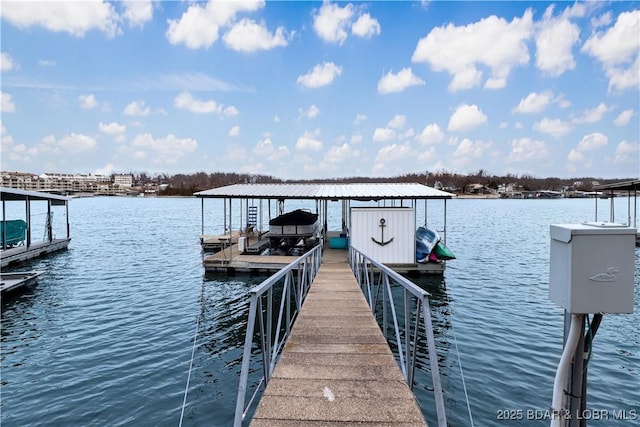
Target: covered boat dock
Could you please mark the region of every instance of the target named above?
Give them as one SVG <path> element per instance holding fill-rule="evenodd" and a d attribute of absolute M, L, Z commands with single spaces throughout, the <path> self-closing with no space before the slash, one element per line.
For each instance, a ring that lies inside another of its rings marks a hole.
<path fill-rule="evenodd" d="M 69 198 L 54 194 L 1 187 L 0 194 L 2 205 L 2 224 L 0 232 L 2 238 L 0 256 L 0 264 L 3 269 L 7 266 L 38 257 L 57 251 L 67 249 L 71 239 L 70 234 L 68 207 Z M 64 207 L 66 221 L 65 236 L 60 238 L 55 237 L 53 222 L 53 208 L 58 206 Z M 45 216 L 42 226 L 43 239 L 41 241 L 36 238 L 34 227 L 33 212 L 33 203 L 44 204 L 46 209 Z M 23 205 L 23 209 L 12 209 L 12 219 L 7 217 L 9 203 L 17 203 Z"/>
<path fill-rule="evenodd" d="M 599 185 L 594 187 L 594 191 L 601 192 L 609 196 L 610 204 L 609 222 L 616 222 L 615 213 L 615 206 L 616 196 L 626 196 L 627 200 L 627 216 L 625 225 L 638 229 L 637 213 L 638 205 L 638 191 L 640 191 L 640 180 L 631 180 Z M 595 201 L 595 211 L 596 215 L 595 220 L 598 221 L 597 213 L 598 211 L 597 205 L 598 199 L 596 196 Z M 640 231 L 636 236 L 636 246 L 640 246 Z"/>
<path fill-rule="evenodd" d="M 454 195 L 417 183 L 356 183 L 336 184 L 314 183 L 286 183 L 282 184 L 239 184 L 221 187 L 195 193 L 201 200 L 201 242 L 215 240 L 221 243 L 219 251 L 205 257 L 203 262 L 206 271 L 249 271 L 256 270 L 275 271 L 292 262 L 300 253 L 279 253 L 273 249 L 273 233 L 274 219 L 286 215 L 285 205 L 291 201 L 306 202 L 311 212 L 318 217 L 317 243 L 334 248 L 341 247 L 346 250 L 352 243 L 367 253 L 367 245 L 373 245 L 370 254 L 396 271 L 438 274 L 443 274 L 446 262 L 417 263 L 415 257 L 415 232 L 420 218 L 425 225 L 432 220 L 428 201 L 435 200 L 442 202 L 440 212 L 443 216 L 435 222 L 443 242 L 446 242 L 446 201 Z M 205 199 L 221 199 L 222 223 L 213 225 L 222 233 L 215 235 L 205 234 L 205 226 L 210 228 L 212 224 L 206 224 Z M 405 253 L 403 260 L 379 258 L 378 251 Z M 367 229 L 363 223 L 368 218 L 376 222 Z M 305 245 L 314 240 L 308 235 L 304 235 Z M 408 249 L 404 252 L 395 250 L 400 247 Z M 393 235 L 394 227 L 403 227 L 395 229 L 399 234 Z M 236 244 L 233 237 L 239 234 Z"/>

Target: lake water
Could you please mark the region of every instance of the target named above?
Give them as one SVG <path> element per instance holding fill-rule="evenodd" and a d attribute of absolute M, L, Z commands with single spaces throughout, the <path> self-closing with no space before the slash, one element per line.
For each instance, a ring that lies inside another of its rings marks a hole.
<path fill-rule="evenodd" d="M 70 203 L 71 242 L 69 250 L 19 267 L 47 271 L 37 285 L 1 302 L 1 425 L 6 426 L 175 426 L 179 425 L 197 318 L 200 322 L 183 425 L 228 426 L 233 420 L 247 310 L 246 292 L 265 277 L 246 275 L 204 275 L 198 236 L 201 231 L 201 200 L 190 198 L 79 198 Z M 563 311 L 548 300 L 549 246 L 549 224 L 594 220 L 594 200 L 455 200 L 447 202 L 448 246 L 459 258 L 450 262 L 444 278 L 425 277 L 416 281 L 432 293 L 434 324 L 450 426 L 470 425 L 458 359 L 462 366 L 474 422 L 476 426 L 548 425 L 548 420 L 527 420 L 527 412 L 549 409 L 555 372 L 562 351 Z M 615 426 L 640 425 L 640 412 L 635 421 L 612 420 L 613 411 L 640 411 L 640 254 L 636 248 L 635 313 L 605 316 L 594 342 L 594 353 L 589 363 L 589 408 L 609 412 L 608 419 L 590 421 L 590 425 Z M 429 373 L 417 372 L 415 392 L 431 425 L 436 425 Z M 524 421 L 498 420 L 503 410 L 524 411 Z M 206 201 L 207 227 L 220 216 L 214 201 Z M 626 201 L 618 200 L 616 218 L 626 220 Z M 608 202 L 599 201 L 599 219 L 608 218 Z"/>

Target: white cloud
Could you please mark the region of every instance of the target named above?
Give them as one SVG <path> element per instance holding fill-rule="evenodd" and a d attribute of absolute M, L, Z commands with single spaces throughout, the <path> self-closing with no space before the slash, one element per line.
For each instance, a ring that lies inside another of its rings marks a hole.
<path fill-rule="evenodd" d="M 152 161 L 157 164 L 162 165 L 174 165 L 178 163 L 182 157 L 189 153 L 193 152 L 197 149 L 198 145 L 197 141 L 191 138 L 177 138 L 174 134 L 169 134 L 165 137 L 161 138 L 155 138 L 151 135 L 147 133 L 135 136 L 131 144 L 134 149 L 149 150 L 152 152 Z"/>
<path fill-rule="evenodd" d="M 0 71 L 8 71 L 12 70 L 15 66 L 15 65 L 10 55 L 4 52 L 3 51 L 0 55 Z"/>
<path fill-rule="evenodd" d="M 352 25 L 352 33 L 358 36 L 369 38 L 375 35 L 379 35 L 381 32 L 381 27 L 379 23 L 376 19 L 371 17 L 367 12 L 358 18 Z"/>
<path fill-rule="evenodd" d="M 604 103 L 600 103 L 597 107 L 585 111 L 581 116 L 577 116 L 572 118 L 572 123 L 578 124 L 587 123 L 595 123 L 601 120 L 603 116 L 609 109 Z"/>
<path fill-rule="evenodd" d="M 415 134 L 415 132 L 413 128 L 409 128 L 404 132 L 399 134 L 398 137 L 400 139 L 407 139 L 412 138 Z"/>
<path fill-rule="evenodd" d="M 354 150 L 348 143 L 344 143 L 341 145 L 337 145 L 330 147 L 326 154 L 323 161 L 332 164 L 337 164 L 346 162 L 357 158 L 361 156 L 360 150 Z"/>
<path fill-rule="evenodd" d="M 0 92 L 0 111 L 4 113 L 11 113 L 15 112 L 16 108 L 11 95 L 5 92 Z"/>
<path fill-rule="evenodd" d="M 531 37 L 533 28 L 533 15 L 531 10 L 527 10 L 520 19 L 516 17 L 510 22 L 493 15 L 474 23 L 463 26 L 448 25 L 432 29 L 427 36 L 419 40 L 412 56 L 412 62 L 429 64 L 434 71 L 448 71 L 454 77 L 448 87 L 451 92 L 476 86 L 482 81 L 482 73 L 476 66 L 483 65 L 491 68 L 491 75 L 485 83 L 485 88 L 501 88 L 506 86 L 506 81 L 513 67 L 528 64 L 529 56 L 526 41 Z"/>
<path fill-rule="evenodd" d="M 357 144 L 361 143 L 363 139 L 362 135 L 358 134 L 355 134 L 351 136 L 350 142 L 353 144 Z"/>
<path fill-rule="evenodd" d="M 515 163 L 536 161 L 548 159 L 550 155 L 550 153 L 544 141 L 537 140 L 533 140 L 530 138 L 522 138 L 518 139 L 511 140 L 511 151 L 507 159 L 509 163 Z"/>
<path fill-rule="evenodd" d="M 126 106 L 123 112 L 125 115 L 134 116 L 147 116 L 150 112 L 150 108 L 146 105 L 145 101 L 133 101 Z"/>
<path fill-rule="evenodd" d="M 265 157 L 273 153 L 274 150 L 272 140 L 268 137 L 264 139 L 259 141 L 258 142 L 253 150 L 253 153 L 258 156 Z"/>
<path fill-rule="evenodd" d="M 216 102 L 212 100 L 207 101 L 203 101 L 195 99 L 189 92 L 181 92 L 174 100 L 174 107 L 182 109 L 187 110 L 194 113 L 201 114 L 206 114 L 220 112 L 221 110 L 221 106 L 218 106 Z"/>
<path fill-rule="evenodd" d="M 225 44 L 230 48 L 236 51 L 241 51 L 250 53 L 259 50 L 270 50 L 274 48 L 287 46 L 289 38 L 284 27 L 278 27 L 273 34 L 269 32 L 264 22 L 258 23 L 250 19 L 244 18 L 233 26 L 223 37 Z"/>
<path fill-rule="evenodd" d="M 584 136 L 577 146 L 576 149 L 581 152 L 595 150 L 603 147 L 608 144 L 608 138 L 603 134 L 599 132 L 595 132 Z"/>
<path fill-rule="evenodd" d="M 559 138 L 569 133 L 572 128 L 570 123 L 563 121 L 559 119 L 550 119 L 545 117 L 541 121 L 534 123 L 533 128 L 535 130 L 544 133 L 549 134 L 557 138 Z"/>
<path fill-rule="evenodd" d="M 345 41 L 348 36 L 347 29 L 351 21 L 353 14 L 353 4 L 348 4 L 342 8 L 336 4 L 324 2 L 318 11 L 318 13 L 314 15 L 313 26 L 316 33 L 322 40 L 329 42 L 341 44 Z"/>
<path fill-rule="evenodd" d="M 621 141 L 617 146 L 615 152 L 615 163 L 631 163 L 636 165 L 640 164 L 640 144 L 636 142 Z"/>
<path fill-rule="evenodd" d="M 553 17 L 553 13 L 554 5 L 550 5 L 545 12 L 542 21 L 538 24 L 539 30 L 536 36 L 536 66 L 544 72 L 552 76 L 558 76 L 568 70 L 574 69 L 576 65 L 573 57 L 572 48 L 579 40 L 580 31 L 578 26 L 570 21 L 569 17 L 566 13 L 559 17 Z"/>
<path fill-rule="evenodd" d="M 124 9 L 123 16 L 129 23 L 130 26 L 143 27 L 144 23 L 151 21 L 153 18 L 153 4 L 151 0 L 126 0 L 121 3 Z"/>
<path fill-rule="evenodd" d="M 95 169 L 92 173 L 95 175 L 99 175 L 108 176 L 115 172 L 115 166 L 111 163 L 107 163 L 106 165 L 100 168 Z"/>
<path fill-rule="evenodd" d="M 116 122 L 112 122 L 107 124 L 100 122 L 98 126 L 99 130 L 104 133 L 113 135 L 122 134 L 126 131 L 126 125 L 121 125 Z"/>
<path fill-rule="evenodd" d="M 240 133 L 240 126 L 238 125 L 234 125 L 236 126 L 231 127 L 228 133 L 229 136 L 235 137 L 239 135 Z"/>
<path fill-rule="evenodd" d="M 273 119 L 273 120 L 275 123 L 279 123 L 281 120 L 279 116 L 277 115 L 275 115 Z"/>
<path fill-rule="evenodd" d="M 296 149 L 300 151 L 320 151 L 323 147 L 323 143 L 317 139 L 320 133 L 318 129 L 313 132 L 305 131 L 303 135 L 298 138 L 296 144 Z"/>
<path fill-rule="evenodd" d="M 373 141 L 380 142 L 384 142 L 392 140 L 396 138 L 396 134 L 394 130 L 389 128 L 376 128 L 372 137 Z"/>
<path fill-rule="evenodd" d="M 2 19 L 10 22 L 20 28 L 27 28 L 38 26 L 54 32 L 66 32 L 75 37 L 82 37 L 88 32 L 94 30 L 102 31 L 109 37 L 115 36 L 120 30 L 118 26 L 119 17 L 112 3 L 101 1 L 43 2 L 13 1 L 2 3 Z"/>
<path fill-rule="evenodd" d="M 229 107 L 225 107 L 222 112 L 225 116 L 235 116 L 239 114 L 239 110 L 234 106 L 227 106 Z"/>
<path fill-rule="evenodd" d="M 607 12 L 600 16 L 592 18 L 590 22 L 593 29 L 596 29 L 603 26 L 607 26 L 611 24 L 612 20 L 611 12 L 607 10 Z"/>
<path fill-rule="evenodd" d="M 396 115 L 387 123 L 387 127 L 389 127 L 395 129 L 403 129 L 406 124 L 406 116 L 402 115 Z"/>
<path fill-rule="evenodd" d="M 553 95 L 551 91 L 544 91 L 546 92 L 538 93 L 532 92 L 525 98 L 521 99 L 518 106 L 513 109 L 513 112 L 523 114 L 538 113 L 542 111 L 549 105 L 553 98 Z"/>
<path fill-rule="evenodd" d="M 76 154 L 82 152 L 94 151 L 98 145 L 95 139 L 87 135 L 72 133 L 59 139 L 55 138 L 53 135 L 49 135 L 43 138 L 38 148 L 43 152 L 59 152 L 60 149 L 70 153 Z"/>
<path fill-rule="evenodd" d="M 182 44 L 191 49 L 209 48 L 219 37 L 220 29 L 228 26 L 232 23 L 239 12 L 252 12 L 264 7 L 265 1 L 209 1 L 203 6 L 199 4 L 192 4 L 183 14 L 179 20 L 168 20 L 168 28 L 166 32 L 166 37 L 172 45 Z"/>
<path fill-rule="evenodd" d="M 580 152 L 575 149 L 572 149 L 569 153 L 567 158 L 569 162 L 574 163 L 579 163 L 584 161 L 585 160 L 585 156 Z"/>
<path fill-rule="evenodd" d="M 404 144 L 394 144 L 382 147 L 378 152 L 374 161 L 373 172 L 387 175 L 399 173 L 406 169 L 406 165 L 409 161 L 414 162 L 418 155 L 408 142 Z"/>
<path fill-rule="evenodd" d="M 441 129 L 437 124 L 429 124 L 424 128 L 420 134 L 416 135 L 415 139 L 423 144 L 434 144 L 442 142 L 444 139 L 444 134 Z"/>
<path fill-rule="evenodd" d="M 488 117 L 479 109 L 477 105 L 460 104 L 450 118 L 448 126 L 448 131 L 462 131 L 462 132 L 470 130 L 486 122 Z"/>
<path fill-rule="evenodd" d="M 316 65 L 313 69 L 306 74 L 298 77 L 297 82 L 309 88 L 316 88 L 328 85 L 332 83 L 334 79 L 342 73 L 342 67 L 336 65 L 332 62 L 324 62 L 324 63 Z"/>
<path fill-rule="evenodd" d="M 96 107 L 97 107 L 98 103 L 96 99 L 94 94 L 84 94 L 86 95 L 81 95 L 78 97 L 78 101 L 80 105 L 81 108 L 86 110 L 90 110 Z"/>
<path fill-rule="evenodd" d="M 362 114 L 357 114 L 355 119 L 354 120 L 354 124 L 357 125 L 362 122 L 368 120 L 368 118 L 366 115 Z"/>
<path fill-rule="evenodd" d="M 307 111 L 304 111 L 300 110 L 300 113 L 304 116 L 310 119 L 314 118 L 318 116 L 320 112 L 320 110 L 317 106 L 313 105 L 311 105 Z"/>
<path fill-rule="evenodd" d="M 467 138 L 464 138 L 457 147 L 454 153 L 453 152 L 454 157 L 473 157 L 478 158 L 482 156 L 485 150 L 491 146 L 491 142 L 484 142 L 480 140 L 476 141 L 473 141 Z"/>
<path fill-rule="evenodd" d="M 624 126 L 628 124 L 632 118 L 632 117 L 636 115 L 636 113 L 633 109 L 629 109 L 622 112 L 618 115 L 614 121 L 615 126 Z"/>
<path fill-rule="evenodd" d="M 414 74 L 410 68 L 404 68 L 395 75 L 391 70 L 379 80 L 377 88 L 378 92 L 384 94 L 396 92 L 400 92 L 409 87 L 414 86 L 421 86 L 425 84 L 425 82 Z"/>
<path fill-rule="evenodd" d="M 619 15 L 614 25 L 604 32 L 595 32 L 583 45 L 581 51 L 586 53 L 598 59 L 602 64 L 609 79 L 609 89 L 622 90 L 640 86 L 640 36 L 640 10 L 624 12 Z"/>

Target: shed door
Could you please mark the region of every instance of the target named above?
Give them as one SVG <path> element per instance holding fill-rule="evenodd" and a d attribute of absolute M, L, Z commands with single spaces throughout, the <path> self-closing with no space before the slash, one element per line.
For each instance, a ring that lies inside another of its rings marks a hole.
<path fill-rule="evenodd" d="M 376 207 L 372 208 L 354 207 L 351 211 L 350 245 L 379 262 L 391 264 L 415 264 L 415 213 L 413 208 L 404 208 Z"/>

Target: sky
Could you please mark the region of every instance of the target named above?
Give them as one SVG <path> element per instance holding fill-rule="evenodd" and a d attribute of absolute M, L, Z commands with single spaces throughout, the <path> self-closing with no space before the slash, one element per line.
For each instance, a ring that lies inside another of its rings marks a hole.
<path fill-rule="evenodd" d="M 638 1 L 590 2 L 583 3 L 527 1 L 421 2 L 195 1 L 2 1 L 1 6 L 1 170 L 8 171 L 81 174 L 232 172 L 270 175 L 284 179 L 392 176 L 439 171 L 467 174 L 482 170 L 488 174 L 570 178 L 574 177 L 625 178 L 640 176 L 640 7 Z"/>

